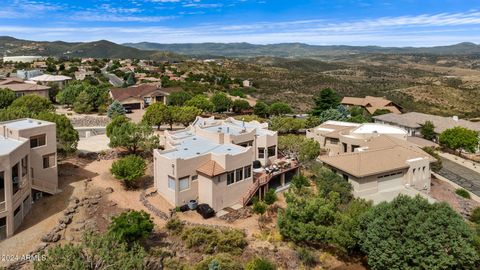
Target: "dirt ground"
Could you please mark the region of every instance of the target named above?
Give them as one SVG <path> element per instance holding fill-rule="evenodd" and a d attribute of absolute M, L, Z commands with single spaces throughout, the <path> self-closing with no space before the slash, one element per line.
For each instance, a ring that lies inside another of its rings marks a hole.
<path fill-rule="evenodd" d="M 73 219 L 65 230 L 60 231 L 61 238 L 58 244 L 73 243 L 80 241 L 83 233 L 87 229 L 102 232 L 107 230 L 111 217 L 129 209 L 142 210 L 149 212 L 152 216 L 155 224 L 155 233 L 163 234 L 166 221 L 156 216 L 143 205 L 140 200 L 140 194 L 143 189 L 151 190 L 152 180 L 152 170 L 151 165 L 147 170 L 147 176 L 142 179 L 141 189 L 135 190 L 126 190 L 120 181 L 113 178 L 109 171 L 113 160 L 90 160 L 78 158 L 70 158 L 59 163 L 59 179 L 61 192 L 54 196 L 43 197 L 32 206 L 31 214 L 27 215 L 24 222 L 17 233 L 12 237 L 0 242 L 0 254 L 17 255 L 24 255 L 44 245 L 40 239 L 57 225 L 59 219 L 65 215 L 66 210 L 71 208 L 72 202 L 76 200 L 80 202 L 73 215 Z M 282 257 L 285 265 L 291 257 L 298 263 L 294 250 L 288 243 L 280 241 L 276 227 L 276 218 L 274 213 L 263 225 L 264 231 L 260 230 L 258 216 L 250 213 L 241 219 L 233 220 L 224 220 L 217 217 L 205 220 L 193 211 L 177 214 L 180 219 L 195 224 L 217 225 L 244 230 L 249 241 L 249 246 L 244 256 L 256 256 L 259 252 L 267 256 Z M 365 269 L 359 264 L 346 264 L 328 253 L 320 252 L 322 259 L 322 265 L 328 269 Z M 155 192 L 152 196 L 148 197 L 148 201 L 163 212 L 168 213 L 171 206 Z M 280 193 L 278 207 L 285 207 L 284 197 Z M 6 266 L 12 262 L 1 262 L 0 266 Z M 30 269 L 32 265 L 28 264 L 21 269 Z M 198 253 L 195 258 L 201 258 L 202 254 Z M 183 250 L 184 254 L 189 254 L 189 250 Z"/>
<path fill-rule="evenodd" d="M 433 198 L 440 202 L 445 202 L 450 205 L 453 209 L 459 213 L 465 212 L 464 207 L 465 203 L 467 203 L 474 207 L 480 207 L 480 202 L 475 201 L 471 199 L 465 199 L 459 196 L 455 192 L 456 188 L 452 185 L 444 181 L 437 179 L 432 176 L 432 185 L 431 189 L 430 194 Z"/>

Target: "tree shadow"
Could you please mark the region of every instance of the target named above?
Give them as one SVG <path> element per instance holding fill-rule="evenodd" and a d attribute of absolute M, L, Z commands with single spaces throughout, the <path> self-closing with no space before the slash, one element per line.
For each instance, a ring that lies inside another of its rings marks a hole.
<path fill-rule="evenodd" d="M 26 230 L 44 220 L 50 218 L 54 215 L 65 210 L 68 206 L 75 187 L 71 184 L 97 176 L 98 174 L 85 169 L 68 161 L 58 163 L 59 181 L 59 186 L 60 192 L 54 195 L 46 195 L 34 202 L 29 213 L 25 217 L 20 228 L 14 233 L 17 234 L 25 230 Z"/>

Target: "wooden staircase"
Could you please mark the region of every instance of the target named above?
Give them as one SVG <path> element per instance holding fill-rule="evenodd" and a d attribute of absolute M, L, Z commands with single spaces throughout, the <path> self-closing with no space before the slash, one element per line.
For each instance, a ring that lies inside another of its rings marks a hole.
<path fill-rule="evenodd" d="M 255 195 L 260 188 L 262 186 L 267 184 L 272 177 L 268 175 L 261 175 L 256 181 L 252 187 L 248 190 L 247 194 L 243 197 L 242 202 L 243 206 L 246 206 Z"/>

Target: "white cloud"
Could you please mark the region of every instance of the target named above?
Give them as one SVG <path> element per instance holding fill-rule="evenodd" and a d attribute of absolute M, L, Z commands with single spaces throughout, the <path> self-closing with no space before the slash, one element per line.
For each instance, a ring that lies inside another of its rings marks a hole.
<path fill-rule="evenodd" d="M 249 24 L 228 25 L 212 23 L 187 27 L 140 26 L 122 27 L 30 27 L 0 26 L 0 33 L 28 39 L 61 39 L 69 41 L 89 41 L 101 39 L 108 39 L 118 43 L 146 41 L 166 43 L 203 42 L 246 42 L 263 44 L 270 43 L 293 42 L 302 42 L 314 44 L 338 44 L 395 46 L 399 45 L 412 46 L 426 46 L 455 43 L 465 41 L 480 42 L 480 13 L 475 11 L 463 13 L 454 13 L 428 14 L 413 16 L 388 17 L 345 22 L 334 22 L 322 19 L 272 22 L 261 22 Z M 76 20 L 148 22 L 156 22 L 174 18 L 169 16 L 151 17 L 111 14 L 83 13 L 71 18 Z"/>
<path fill-rule="evenodd" d="M 107 22 L 159 22 L 175 18 L 175 16 L 136 16 L 117 14 L 100 13 L 96 12 L 84 11 L 86 12 L 78 12 L 68 17 L 70 20 L 81 21 L 86 21 Z"/>

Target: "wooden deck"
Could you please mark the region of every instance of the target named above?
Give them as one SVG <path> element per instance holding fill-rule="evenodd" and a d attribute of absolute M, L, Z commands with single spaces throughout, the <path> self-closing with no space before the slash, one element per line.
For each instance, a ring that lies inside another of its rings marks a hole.
<path fill-rule="evenodd" d="M 243 198 L 242 203 L 245 207 L 260 189 L 262 187 L 266 186 L 271 180 L 277 176 L 284 174 L 290 171 L 297 170 L 301 165 L 296 161 L 278 160 L 275 165 L 268 166 L 264 172 L 260 173 L 254 173 L 254 185 L 251 187 Z"/>

